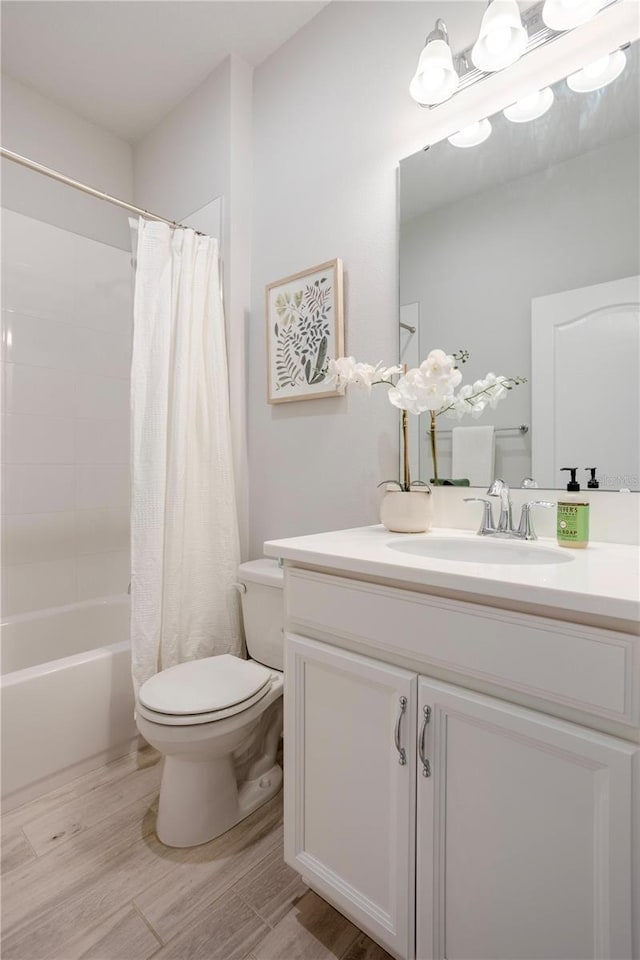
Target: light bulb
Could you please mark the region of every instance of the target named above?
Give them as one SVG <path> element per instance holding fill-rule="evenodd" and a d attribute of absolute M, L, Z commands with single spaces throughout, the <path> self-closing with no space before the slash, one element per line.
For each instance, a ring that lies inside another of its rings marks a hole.
<path fill-rule="evenodd" d="M 552 105 L 554 100 L 554 95 L 552 90 L 548 87 L 530 94 L 522 98 L 512 105 L 504 110 L 504 116 L 509 120 L 513 122 L 519 123 L 531 121 L 540 117 L 548 111 Z"/>
<path fill-rule="evenodd" d="M 502 69 L 518 60 L 525 51 L 528 40 L 526 29 L 524 28 L 516 0 L 492 0 L 484 13 L 477 41 L 474 45 L 471 54 L 472 63 L 479 69 L 485 72 L 491 72 Z"/>
<path fill-rule="evenodd" d="M 425 89 L 430 92 L 437 91 L 442 84 L 445 78 L 445 70 L 441 67 L 435 66 L 431 66 L 424 70 L 422 77 L 422 82 Z"/>
<path fill-rule="evenodd" d="M 584 75 L 590 79 L 595 79 L 600 77 L 608 68 L 610 61 L 610 56 L 607 55 L 587 65 L 583 69 Z"/>
<path fill-rule="evenodd" d="M 487 49 L 491 54 L 502 54 L 507 48 L 511 40 L 511 29 L 506 26 L 498 26 L 487 34 L 485 41 Z"/>
<path fill-rule="evenodd" d="M 542 12 L 543 21 L 547 27 L 558 32 L 568 30 L 587 22 L 595 16 L 603 6 L 604 0 L 545 0 Z"/>
<path fill-rule="evenodd" d="M 488 119 L 473 122 L 447 139 L 453 146 L 461 148 L 469 148 L 483 143 L 490 135 L 492 131 L 491 123 Z"/>
<path fill-rule="evenodd" d="M 458 75 L 454 67 L 452 53 L 447 41 L 446 26 L 439 19 L 436 23 L 436 28 L 428 37 L 419 59 L 417 69 L 409 88 L 411 96 L 419 103 L 426 105 L 435 105 L 445 101 L 454 93 L 457 88 L 459 80 Z"/>
<path fill-rule="evenodd" d="M 567 84 L 572 91 L 579 92 L 591 92 L 602 88 L 613 82 L 622 72 L 626 64 L 626 54 L 621 50 L 617 50 L 607 56 L 599 58 L 567 78 Z"/>

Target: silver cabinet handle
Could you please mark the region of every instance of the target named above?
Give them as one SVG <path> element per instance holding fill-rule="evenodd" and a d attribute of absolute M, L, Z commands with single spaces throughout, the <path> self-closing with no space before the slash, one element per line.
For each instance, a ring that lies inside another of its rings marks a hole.
<path fill-rule="evenodd" d="M 431 777 L 431 772 L 430 763 L 425 754 L 425 747 L 426 729 L 431 717 L 431 706 L 423 706 L 423 720 L 418 741 L 418 746 L 419 758 L 422 764 L 422 773 L 424 777 Z"/>
<path fill-rule="evenodd" d="M 406 750 L 401 746 L 400 739 L 400 731 L 402 718 L 406 711 L 408 699 L 404 696 L 399 697 L 399 704 L 400 708 L 396 722 L 394 735 L 395 745 L 399 755 L 399 765 L 406 765 Z"/>

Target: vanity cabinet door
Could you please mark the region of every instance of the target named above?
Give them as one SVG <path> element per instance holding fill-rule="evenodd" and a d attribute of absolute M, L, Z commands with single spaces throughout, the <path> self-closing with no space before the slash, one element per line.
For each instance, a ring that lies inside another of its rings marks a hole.
<path fill-rule="evenodd" d="M 415 824 L 415 773 L 417 676 L 411 672 L 298 636 L 287 634 L 285 668 L 285 859 L 310 885 L 398 958 L 412 957 L 414 944 Z"/>
<path fill-rule="evenodd" d="M 427 777 L 419 762 L 417 785 L 417 953 L 419 960 L 473 958 L 477 960 L 562 960 L 566 958 L 631 958 L 631 773 L 634 745 L 485 696 L 420 677 L 418 707 L 419 731 L 426 706 L 432 710 L 424 732 L 424 755 L 431 766 Z"/>

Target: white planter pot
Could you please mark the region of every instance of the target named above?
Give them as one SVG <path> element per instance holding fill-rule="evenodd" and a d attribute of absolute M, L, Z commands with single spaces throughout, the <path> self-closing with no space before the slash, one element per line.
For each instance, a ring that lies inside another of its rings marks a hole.
<path fill-rule="evenodd" d="M 409 533 L 421 533 L 426 532 L 431 528 L 432 518 L 432 494 L 427 490 L 422 491 L 387 491 L 382 500 L 380 510 L 380 521 L 390 532 Z"/>

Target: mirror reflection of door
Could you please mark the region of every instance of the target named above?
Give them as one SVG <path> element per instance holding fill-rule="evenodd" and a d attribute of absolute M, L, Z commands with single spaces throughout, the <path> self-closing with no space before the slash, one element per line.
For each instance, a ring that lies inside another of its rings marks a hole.
<path fill-rule="evenodd" d="M 559 487 L 564 484 L 561 467 L 578 466 L 581 485 L 586 486 L 585 467 L 597 467 L 601 489 L 639 488 L 640 479 L 640 278 L 636 276 L 532 299 L 532 412 L 533 434 L 532 458 L 533 474 L 542 487 Z"/>

